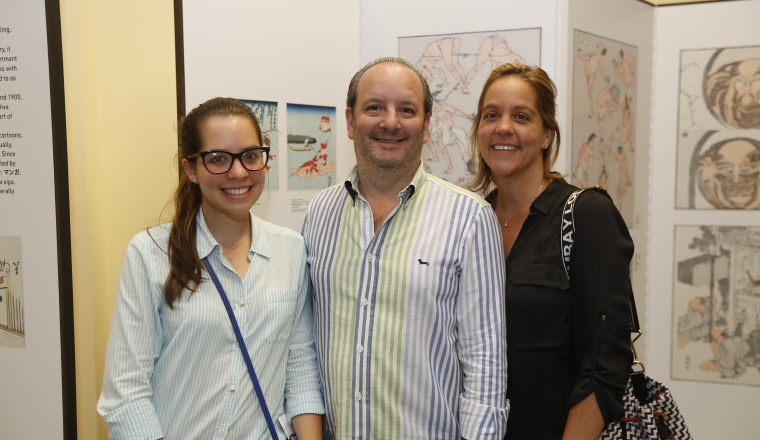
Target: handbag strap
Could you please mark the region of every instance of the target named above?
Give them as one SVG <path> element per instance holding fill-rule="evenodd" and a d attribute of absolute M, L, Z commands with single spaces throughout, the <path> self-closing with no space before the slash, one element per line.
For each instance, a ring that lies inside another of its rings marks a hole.
<path fill-rule="evenodd" d="M 278 436 L 275 429 L 271 416 L 258 380 L 249 354 L 246 345 L 226 294 L 218 278 L 207 257 L 203 257 L 202 261 L 206 267 L 223 301 L 234 330 L 239 346 L 241 350 L 264 416 L 265 416 L 268 428 L 273 439 L 278 440 Z"/>
<path fill-rule="evenodd" d="M 605 188 L 600 186 L 596 186 L 587 188 L 575 190 L 567 199 L 562 212 L 562 220 L 560 224 L 560 241 L 562 261 L 568 280 L 570 279 L 570 257 L 572 248 L 574 241 L 575 228 L 574 221 L 574 208 L 577 198 L 586 191 L 593 190 L 610 198 Z M 632 288 L 631 290 L 630 301 L 631 323 L 631 333 L 638 333 L 641 331 Z"/>

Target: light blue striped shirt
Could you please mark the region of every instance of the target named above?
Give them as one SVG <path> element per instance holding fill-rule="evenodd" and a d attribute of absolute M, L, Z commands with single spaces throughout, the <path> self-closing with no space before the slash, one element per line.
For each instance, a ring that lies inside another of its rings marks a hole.
<path fill-rule="evenodd" d="M 191 297 L 186 290 L 170 310 L 164 299 L 163 286 L 170 269 L 166 252 L 170 223 L 137 234 L 129 243 L 124 260 L 106 356 L 106 367 L 98 411 L 105 418 L 111 439 L 157 439 L 163 436 L 166 440 L 215 439 L 253 440 L 271 438 L 229 318 L 218 292 L 208 276 Z M 305 249 L 302 237 L 294 232 L 264 221 L 251 214 L 252 241 L 248 255 L 250 265 L 244 279 L 240 279 L 228 261 L 222 257 L 221 247 L 210 233 L 201 210 L 196 218 L 197 229 L 196 244 L 200 258 L 208 256 L 231 303 L 280 438 L 286 437 L 276 418 L 286 410 L 290 418 L 301 413 L 324 413 L 314 342 L 311 301 L 306 301 L 308 284 L 305 274 Z"/>
<path fill-rule="evenodd" d="M 345 183 L 320 192 L 311 202 L 302 230 L 306 242 L 316 325 L 317 350 L 324 388 L 326 411 L 324 429 L 326 439 L 460 439 L 503 439 L 509 408 L 506 398 L 506 344 L 504 320 L 504 257 L 500 229 L 492 209 L 482 198 L 426 173 L 421 165 L 410 185 L 398 195 L 398 205 L 375 233 L 370 205 L 358 191 L 356 167 Z"/>

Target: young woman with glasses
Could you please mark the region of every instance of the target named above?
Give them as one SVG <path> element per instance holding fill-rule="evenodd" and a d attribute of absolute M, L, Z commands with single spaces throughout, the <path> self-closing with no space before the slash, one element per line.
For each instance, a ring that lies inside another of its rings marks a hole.
<path fill-rule="evenodd" d="M 305 274 L 305 248 L 301 235 L 259 219 L 249 211 L 264 189 L 269 148 L 263 147 L 260 127 L 250 108 L 236 99 L 216 98 L 203 103 L 178 122 L 179 142 L 178 163 L 182 170 L 174 198 L 174 220 L 135 235 L 126 251 L 106 357 L 106 367 L 98 410 L 107 423 L 111 438 L 150 439 L 256 439 L 268 437 L 273 430 L 280 439 L 287 438 L 279 417 L 284 414 L 291 418 L 299 439 L 321 439 L 321 416 L 324 412 L 312 330 L 313 321 Z M 220 292 L 227 299 L 238 324 L 273 423 L 267 423 Z M 208 263 L 220 282 L 221 290 L 211 281 Z"/>

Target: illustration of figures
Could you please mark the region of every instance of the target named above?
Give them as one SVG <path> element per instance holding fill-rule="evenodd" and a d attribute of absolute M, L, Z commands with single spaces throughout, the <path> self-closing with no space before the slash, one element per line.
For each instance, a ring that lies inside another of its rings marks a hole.
<path fill-rule="evenodd" d="M 602 150 L 607 149 L 609 145 L 616 141 L 622 144 L 628 143 L 630 152 L 635 151 L 633 124 L 634 126 L 633 116 L 631 110 L 631 106 L 633 98 L 626 95 L 624 102 L 621 103 L 622 122 L 618 126 L 610 137 L 604 144 Z"/>
<path fill-rule="evenodd" d="M 748 360 L 750 365 L 756 368 L 760 369 L 760 321 L 758 321 L 756 325 L 754 330 L 749 333 L 747 341 L 749 345 L 750 349 L 748 355 Z"/>
<path fill-rule="evenodd" d="M 635 123 L 637 87 L 636 73 L 638 49 L 634 46 L 578 30 L 574 30 L 572 81 L 573 85 L 572 124 L 572 183 L 580 186 L 597 185 L 609 188 L 609 194 L 629 228 L 635 227 L 635 202 L 638 185 L 633 185 L 637 162 L 635 151 Z M 585 156 L 588 151 L 584 145 L 588 143 L 588 135 L 594 132 L 596 145 L 594 149 L 602 158 L 592 155 Z M 619 146 L 624 146 L 624 151 L 619 150 Z M 581 165 L 588 160 L 588 166 Z"/>
<path fill-rule="evenodd" d="M 720 328 L 713 328 L 712 333 L 711 350 L 715 358 L 700 364 L 699 368 L 704 371 L 719 372 L 721 378 L 733 379 L 744 374 L 747 370 L 750 347 L 748 342 L 739 336 L 726 337 L 725 329 Z"/>
<path fill-rule="evenodd" d="M 625 53 L 622 48 L 619 53 L 620 57 L 612 61 L 615 73 L 620 76 L 626 87 L 630 87 L 634 84 L 635 66 L 634 61 L 632 57 Z"/>
<path fill-rule="evenodd" d="M 423 165 L 427 172 L 454 184 L 464 185 L 473 177 L 475 170 L 471 159 L 470 136 L 473 115 L 476 111 L 478 96 L 473 91 L 480 92 L 491 68 L 508 61 L 518 61 L 533 65 L 541 65 L 541 28 L 530 29 L 400 37 L 398 41 L 398 56 L 408 60 L 415 60 L 415 66 L 427 80 L 433 96 L 432 115 L 430 119 L 428 142 L 423 146 Z M 304 158 L 297 163 L 289 164 L 292 170 L 308 158 Z"/>
<path fill-rule="evenodd" d="M 577 179 L 579 187 L 584 188 L 588 186 L 587 178 L 587 174 L 589 163 L 589 158 L 592 157 L 595 159 L 599 160 L 603 159 L 603 155 L 594 150 L 596 134 L 592 133 L 586 142 L 581 145 L 576 168 L 573 173 L 573 177 Z"/>
<path fill-rule="evenodd" d="M 327 132 L 331 131 L 330 120 L 329 116 L 324 115 L 323 117 L 322 115 L 320 126 L 320 130 L 323 132 Z"/>
<path fill-rule="evenodd" d="M 597 185 L 603 188 L 607 189 L 608 175 L 608 173 L 605 165 L 603 163 L 599 165 L 599 176 Z"/>
<path fill-rule="evenodd" d="M 745 293 L 754 295 L 755 294 L 755 290 L 759 285 L 760 287 L 760 280 L 757 280 L 753 279 L 752 275 L 747 271 L 748 280 L 746 285 L 745 288 Z"/>
<path fill-rule="evenodd" d="M 678 317 L 678 326 L 677 347 L 682 350 L 689 342 L 702 341 L 707 341 L 710 334 L 711 323 L 713 306 L 717 303 L 717 298 L 713 297 L 712 301 L 707 297 L 701 297 L 697 296 L 690 301 L 686 314 Z"/>
<path fill-rule="evenodd" d="M 619 176 L 617 192 L 617 203 L 621 203 L 626 193 L 627 189 L 632 183 L 632 182 L 629 176 L 627 160 L 625 155 L 623 146 L 619 145 L 616 151 L 614 148 L 609 154 L 609 156 L 617 161 L 619 169 Z"/>
<path fill-rule="evenodd" d="M 597 114 L 598 124 L 598 134 L 600 138 L 604 138 L 603 127 L 603 122 L 606 116 L 610 113 L 617 112 L 619 109 L 619 104 L 620 90 L 616 83 L 611 85 L 612 86 L 602 88 L 597 95 L 596 99 L 596 103 L 598 106 Z"/>
<path fill-rule="evenodd" d="M 753 58 L 731 63 L 723 66 L 706 78 L 706 92 L 705 99 L 707 107 L 714 116 L 729 126 L 738 129 L 760 128 L 760 58 Z"/>
<path fill-rule="evenodd" d="M 295 176 L 309 180 L 313 177 L 335 172 L 335 163 L 328 162 L 327 143 L 328 141 L 321 143 L 321 148 L 312 159 L 304 163 L 298 168 L 291 170 L 291 177 L 295 175 Z"/>
<path fill-rule="evenodd" d="M 24 294 L 21 255 L 21 237 L 0 237 L 0 347 L 6 347 L 25 348 L 25 341 Z"/>
<path fill-rule="evenodd" d="M 9 286 L 10 268 L 10 264 L 0 262 L 0 326 L 7 328 L 8 327 L 7 316 Z"/>
<path fill-rule="evenodd" d="M 437 92 L 433 94 L 433 108 L 430 126 L 430 141 L 428 144 L 433 155 L 430 161 L 435 162 L 439 161 L 437 151 L 440 151 L 447 163 L 448 167 L 443 173 L 450 173 L 453 169 L 450 155 L 447 150 L 449 146 L 455 147 L 460 154 L 463 162 L 466 166 L 468 173 L 473 173 L 468 140 L 464 130 L 455 126 L 454 115 L 466 119 L 469 124 L 474 116 L 468 115 L 444 101 L 437 100 L 438 94 Z"/>
<path fill-rule="evenodd" d="M 448 86 L 448 80 L 445 71 L 437 67 L 437 63 L 442 60 L 447 69 L 458 82 L 454 89 L 459 89 L 465 94 L 469 93 L 466 86 L 464 70 L 459 62 L 459 48 L 460 42 L 459 38 L 451 38 L 447 37 L 433 42 L 429 44 L 416 65 L 416 66 L 430 84 L 440 88 Z M 441 83 L 435 83 L 435 78 L 436 74 L 440 77 Z"/>
<path fill-rule="evenodd" d="M 443 173 L 451 173 L 453 170 L 453 165 L 451 159 L 451 157 L 446 148 L 450 141 L 450 133 L 436 113 L 433 113 L 430 120 L 429 142 L 427 144 L 432 155 L 431 157 L 427 159 L 430 162 L 440 162 L 439 151 L 442 156 L 446 162 L 447 166 Z"/>
<path fill-rule="evenodd" d="M 336 164 L 335 133 L 330 126 L 336 115 L 335 107 L 318 106 L 287 103 L 288 153 L 284 159 L 287 163 L 287 167 L 289 175 L 287 179 L 288 190 L 317 189 L 322 189 L 332 186 L 335 182 Z"/>
<path fill-rule="evenodd" d="M 469 86 L 469 84 L 481 69 L 487 60 L 491 58 L 491 70 L 505 63 L 514 62 L 525 63 L 525 60 L 519 55 L 511 50 L 505 39 L 498 35 L 491 35 L 483 39 L 479 49 L 477 58 L 475 64 L 468 73 L 465 82 L 465 87 Z"/>
<path fill-rule="evenodd" d="M 760 273 L 760 228 L 721 226 L 676 226 L 674 259 L 677 263 L 677 276 L 674 281 L 674 341 L 672 358 L 673 378 L 760 385 L 760 378 L 757 371 L 749 371 L 748 367 L 760 367 L 760 295 L 755 294 L 755 280 L 751 274 Z"/>
<path fill-rule="evenodd" d="M 591 118 L 594 116 L 594 103 L 593 90 L 596 77 L 598 72 L 606 83 L 609 83 L 609 78 L 604 70 L 603 62 L 603 58 L 606 54 L 607 50 L 601 42 L 597 44 L 595 52 L 589 53 L 582 52 L 580 48 L 577 49 L 576 58 L 585 61 L 585 73 L 587 81 L 590 111 L 588 117 Z"/>
<path fill-rule="evenodd" d="M 692 166 L 701 193 L 710 204 L 719 209 L 760 209 L 760 141 L 746 138 L 732 138 L 716 143 L 703 154 L 696 157 L 699 163 Z"/>

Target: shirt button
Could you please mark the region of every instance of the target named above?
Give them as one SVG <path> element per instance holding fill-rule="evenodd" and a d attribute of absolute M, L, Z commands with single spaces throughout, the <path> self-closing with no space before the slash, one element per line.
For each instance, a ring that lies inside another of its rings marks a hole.
<path fill-rule="evenodd" d="M 362 345 L 358 345 L 357 347 L 357 351 L 361 353 L 365 350 L 364 349 Z"/>
<path fill-rule="evenodd" d="M 365 298 L 362 298 L 361 303 L 361 305 L 365 306 L 368 305 L 369 301 Z"/>
<path fill-rule="evenodd" d="M 367 260 L 372 261 L 374 257 L 373 254 L 369 253 L 368 255 L 367 253 Z"/>
<path fill-rule="evenodd" d="M 356 396 L 356 400 L 361 401 L 363 397 L 361 393 L 357 393 Z"/>
<path fill-rule="evenodd" d="M 364 214 L 365 219 L 367 217 L 369 217 L 369 213 L 367 210 Z"/>
<path fill-rule="evenodd" d="M 224 435 L 224 431 L 223 429 L 219 429 L 217 432 L 218 436 L 222 436 Z"/>
<path fill-rule="evenodd" d="M 236 387 L 233 385 L 232 387 L 231 385 L 229 390 L 232 394 L 233 393 L 236 391 Z"/>
<path fill-rule="evenodd" d="M 245 302 L 241 300 L 242 301 L 239 301 L 238 305 L 240 306 L 238 307 L 243 307 L 245 304 Z"/>

